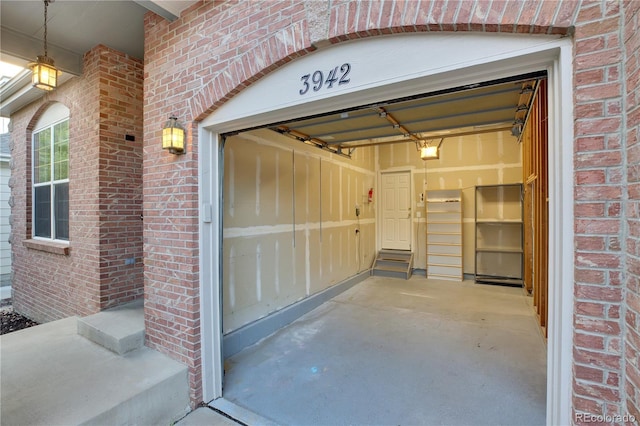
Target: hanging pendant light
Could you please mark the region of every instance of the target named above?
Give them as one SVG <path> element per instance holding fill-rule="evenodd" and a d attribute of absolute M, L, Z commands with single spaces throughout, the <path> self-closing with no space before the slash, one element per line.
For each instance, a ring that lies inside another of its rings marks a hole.
<path fill-rule="evenodd" d="M 44 55 L 38 55 L 36 63 L 31 63 L 30 65 L 32 72 L 32 83 L 34 87 L 47 91 L 55 89 L 57 85 L 58 71 L 55 67 L 53 59 L 47 56 L 47 9 L 49 4 L 55 0 L 44 0 Z"/>

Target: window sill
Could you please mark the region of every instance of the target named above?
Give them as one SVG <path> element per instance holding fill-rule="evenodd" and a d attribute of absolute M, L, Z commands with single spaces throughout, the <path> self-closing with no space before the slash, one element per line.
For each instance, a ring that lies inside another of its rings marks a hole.
<path fill-rule="evenodd" d="M 68 256 L 70 252 L 70 247 L 68 243 L 30 239 L 22 241 L 24 246 L 30 249 L 37 250 L 59 255 L 63 255 Z"/>

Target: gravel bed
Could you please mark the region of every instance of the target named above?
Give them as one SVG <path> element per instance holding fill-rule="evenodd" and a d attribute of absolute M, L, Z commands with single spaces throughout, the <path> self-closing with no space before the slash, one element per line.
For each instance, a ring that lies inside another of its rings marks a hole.
<path fill-rule="evenodd" d="M 14 312 L 9 298 L 0 302 L 0 321 L 1 325 L 0 336 L 12 332 L 37 325 L 39 324 L 19 314 Z"/>

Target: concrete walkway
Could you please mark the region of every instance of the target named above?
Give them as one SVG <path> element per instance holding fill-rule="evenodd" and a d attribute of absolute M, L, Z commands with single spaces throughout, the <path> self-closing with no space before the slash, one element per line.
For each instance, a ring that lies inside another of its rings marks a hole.
<path fill-rule="evenodd" d="M 77 334 L 77 318 L 72 317 L 0 336 L 1 425 L 71 425 L 88 424 L 111 425 L 168 425 L 185 415 L 189 410 L 187 367 L 151 349 L 143 347 L 123 355 L 118 355 L 92 342 Z"/>

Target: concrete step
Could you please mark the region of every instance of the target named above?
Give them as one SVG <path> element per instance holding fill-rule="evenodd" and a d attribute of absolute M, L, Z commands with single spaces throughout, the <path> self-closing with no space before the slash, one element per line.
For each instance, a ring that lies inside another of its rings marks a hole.
<path fill-rule="evenodd" d="M 187 367 L 145 346 L 120 356 L 77 335 L 77 318 L 71 317 L 0 336 L 0 345 L 2 349 L 2 364 L 0 386 L 0 425 L 168 425 L 184 416 L 189 410 L 189 387 Z"/>
<path fill-rule="evenodd" d="M 77 330 L 78 334 L 97 344 L 102 346 L 120 355 L 143 347 L 145 338 L 144 327 L 144 322 L 143 299 L 136 301 L 86 317 L 78 318 L 77 325 Z"/>

